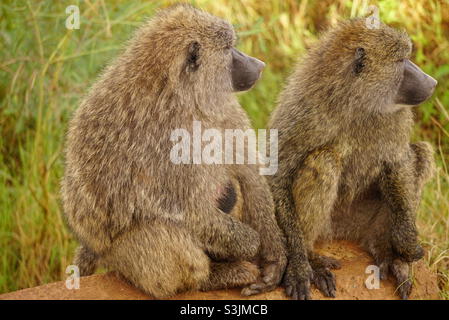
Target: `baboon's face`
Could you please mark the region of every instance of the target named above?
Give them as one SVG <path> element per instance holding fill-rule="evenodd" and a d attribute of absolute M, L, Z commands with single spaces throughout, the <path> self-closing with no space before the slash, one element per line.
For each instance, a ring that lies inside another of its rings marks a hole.
<path fill-rule="evenodd" d="M 238 50 L 231 43 L 223 48 L 211 47 L 195 41 L 190 45 L 187 58 L 188 68 L 191 72 L 197 72 L 203 74 L 210 81 L 226 82 L 231 84 L 230 88 L 235 92 L 250 90 L 260 77 L 265 66 L 265 63 Z"/>
<path fill-rule="evenodd" d="M 397 105 L 404 105 L 413 106 L 418 105 L 428 99 L 432 95 L 437 84 L 436 80 L 424 72 L 416 65 L 408 59 L 408 56 L 401 56 L 393 55 L 390 57 L 382 57 L 373 50 L 366 52 L 364 48 L 360 47 L 355 50 L 355 54 L 353 66 L 353 71 L 356 76 L 365 73 L 364 75 L 368 81 L 374 83 L 372 86 L 377 94 L 387 99 L 387 109 L 383 109 L 382 111 L 390 112 L 398 109 Z"/>
<path fill-rule="evenodd" d="M 384 25 L 379 29 L 369 30 L 362 25 L 361 30 L 353 45 L 353 53 L 352 72 L 355 80 L 364 90 L 367 98 L 377 97 L 373 99 L 381 108 L 380 112 L 391 112 L 397 110 L 404 105 L 413 106 L 421 103 L 428 99 L 432 94 L 437 84 L 436 80 L 422 71 L 419 67 L 410 61 L 412 45 L 410 40 L 407 34 Z"/>
<path fill-rule="evenodd" d="M 205 99 L 210 106 L 216 101 L 232 92 L 249 90 L 260 77 L 265 64 L 261 61 L 245 54 L 235 48 L 236 35 L 232 25 L 226 21 L 186 4 L 181 4 L 162 11 L 146 24 L 136 38 L 134 54 L 138 60 L 141 56 L 143 69 L 151 70 L 151 82 L 156 76 L 161 79 L 162 85 L 183 91 L 180 95 L 184 97 L 193 95 L 197 101 Z"/>
<path fill-rule="evenodd" d="M 160 78 L 161 85 L 181 91 L 180 96 L 195 96 L 196 101 L 205 100 L 211 105 L 224 95 L 238 91 L 244 91 L 250 89 L 260 77 L 265 64 L 261 61 L 245 54 L 235 48 L 236 35 L 233 26 L 226 21 L 186 4 L 179 4 L 162 11 L 146 24 L 142 28 L 135 38 L 133 53 L 135 60 L 141 60 L 141 70 L 150 70 L 150 82 Z"/>

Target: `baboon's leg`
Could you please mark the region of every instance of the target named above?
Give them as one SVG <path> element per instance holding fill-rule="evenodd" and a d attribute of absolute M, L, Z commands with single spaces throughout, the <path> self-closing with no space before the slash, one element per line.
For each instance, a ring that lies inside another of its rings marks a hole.
<path fill-rule="evenodd" d="M 392 247 L 390 234 L 393 232 L 390 220 L 391 210 L 388 205 L 378 200 L 377 204 L 373 205 L 373 201 L 368 202 L 371 204 L 364 206 L 361 203 L 360 210 L 364 210 L 363 214 L 371 217 L 371 219 L 363 219 L 365 224 L 360 227 L 364 229 L 363 235 L 360 239 L 360 245 L 365 249 L 373 256 L 375 263 L 379 268 L 380 276 L 381 280 L 386 280 L 390 271 L 396 281 L 398 294 L 403 299 L 407 299 L 410 294 L 412 286 L 412 282 L 410 279 L 410 267 L 409 263 L 400 260 L 394 252 Z M 358 209 L 354 206 L 354 215 L 356 215 Z"/>
<path fill-rule="evenodd" d="M 123 234 L 113 242 L 112 250 L 102 258 L 102 262 L 107 268 L 118 271 L 123 277 L 147 293 L 157 298 L 163 298 L 171 296 L 179 292 L 199 289 L 200 285 L 209 277 L 209 270 L 210 260 L 200 247 L 183 228 L 172 223 L 157 221 L 146 222 Z"/>
<path fill-rule="evenodd" d="M 414 190 L 415 192 L 414 202 L 415 210 L 417 210 L 421 199 L 422 190 L 426 182 L 430 179 L 433 174 L 434 168 L 435 166 L 433 156 L 433 148 L 428 142 L 418 142 L 410 145 L 412 152 L 413 150 L 412 157 L 415 170 Z M 412 287 L 412 281 L 410 277 L 411 271 L 411 264 L 403 261 L 397 258 L 389 258 L 389 269 L 395 278 L 398 287 L 397 289 L 399 296 L 403 299 L 407 299 L 411 293 Z M 383 278 L 385 278 L 385 271 L 383 271 Z M 388 208 L 383 208 L 383 210 L 388 210 Z"/>
<path fill-rule="evenodd" d="M 313 272 L 308 259 L 307 252 L 310 252 L 317 237 L 330 231 L 331 212 L 337 197 L 338 186 L 341 172 L 340 154 L 334 150 L 324 148 L 311 153 L 298 168 L 298 159 L 284 159 L 284 165 L 279 168 L 279 172 L 270 179 L 271 188 L 275 204 L 278 223 L 285 235 L 288 258 L 288 262 L 283 281 L 286 288 L 286 294 L 294 299 L 306 300 L 310 298 L 310 284 L 313 277 Z"/>
<path fill-rule="evenodd" d="M 338 187 L 340 179 L 341 170 L 341 166 L 338 155 L 334 151 L 324 150 L 317 150 L 308 156 L 303 165 L 297 172 L 293 185 L 293 197 L 300 225 L 302 229 L 308 252 L 312 251 L 315 240 L 319 237 L 324 239 L 331 236 L 332 229 L 331 222 L 331 216 L 334 205 L 338 195 Z"/>
<path fill-rule="evenodd" d="M 386 172 L 381 181 L 381 186 L 384 197 L 391 210 L 392 232 L 393 247 L 400 255 L 405 260 L 409 262 L 419 260 L 425 252 L 417 242 L 417 232 L 415 224 L 416 214 L 420 201 L 422 190 L 425 183 L 432 175 L 434 168 L 433 151 L 431 145 L 425 142 L 418 142 L 410 145 L 409 159 L 404 163 L 392 165 L 386 168 Z"/>
<path fill-rule="evenodd" d="M 218 208 L 216 204 L 208 203 L 200 203 L 197 210 L 201 210 L 205 218 L 198 218 L 198 212 L 189 209 L 186 213 L 186 228 L 200 243 L 204 245 L 203 249 L 207 252 L 209 257 L 213 260 L 218 261 L 240 261 L 253 259 L 259 251 L 260 243 L 260 234 L 249 225 L 222 211 Z"/>
<path fill-rule="evenodd" d="M 252 263 L 245 261 L 241 261 L 237 262 L 212 262 L 211 264 L 209 277 L 202 282 L 200 286 L 200 290 L 205 291 L 223 289 L 246 286 L 255 282 L 259 275 L 259 270 L 257 266 Z"/>
<path fill-rule="evenodd" d="M 331 235 L 331 218 L 332 210 L 338 194 L 338 187 L 341 170 L 341 166 L 338 153 L 333 150 L 318 150 L 308 156 L 303 165 L 298 171 L 293 186 L 293 197 L 297 214 L 297 218 L 303 234 L 308 255 L 309 263 L 312 270 L 310 279 L 325 296 L 335 297 L 335 278 L 330 270 L 317 264 L 316 254 L 313 253 L 313 247 L 315 240 L 319 237 L 326 238 Z M 289 292 L 289 274 L 292 271 L 287 268 L 287 295 Z"/>

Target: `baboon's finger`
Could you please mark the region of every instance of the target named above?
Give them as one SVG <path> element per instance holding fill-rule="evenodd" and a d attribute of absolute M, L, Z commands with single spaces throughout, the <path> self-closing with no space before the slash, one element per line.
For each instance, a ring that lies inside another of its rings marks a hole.
<path fill-rule="evenodd" d="M 336 287 L 336 282 L 334 274 L 329 270 L 327 269 L 321 269 L 319 270 L 314 272 L 313 278 L 313 282 L 318 289 L 326 296 L 329 297 L 335 297 Z"/>
<path fill-rule="evenodd" d="M 305 281 L 298 284 L 298 289 L 297 300 L 311 300 L 310 291 L 310 283 L 309 281 Z"/>
<path fill-rule="evenodd" d="M 390 263 L 386 262 L 382 262 L 379 266 L 379 272 L 380 280 L 386 280 L 388 278 L 389 268 Z"/>
<path fill-rule="evenodd" d="M 262 272 L 262 279 L 265 284 L 269 285 L 273 285 L 275 286 L 279 284 L 282 278 L 283 271 L 284 267 L 281 263 L 275 262 L 276 263 L 271 263 L 264 266 Z"/>
<path fill-rule="evenodd" d="M 397 287 L 397 291 L 400 297 L 405 300 L 408 298 L 412 290 L 412 281 L 410 277 L 410 265 L 404 262 L 399 259 L 395 259 L 390 266 L 391 271 L 396 280 Z"/>
<path fill-rule="evenodd" d="M 277 285 L 267 284 L 263 282 L 256 282 L 247 287 L 242 290 L 242 295 L 246 296 L 253 295 L 269 291 L 271 291 L 277 287 L 275 286 Z"/>

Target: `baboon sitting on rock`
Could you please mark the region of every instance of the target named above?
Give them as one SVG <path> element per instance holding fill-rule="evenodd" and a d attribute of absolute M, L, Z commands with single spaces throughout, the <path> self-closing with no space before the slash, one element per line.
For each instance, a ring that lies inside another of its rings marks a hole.
<path fill-rule="evenodd" d="M 233 93 L 251 88 L 260 76 L 264 65 L 261 61 L 243 54 L 234 48 L 235 34 L 231 24 L 188 5 L 178 5 L 162 11 L 139 29 L 124 51 L 105 71 L 89 92 L 71 121 L 67 138 L 66 167 L 62 189 L 65 217 L 70 228 L 81 244 L 75 260 L 83 276 L 92 273 L 98 264 L 117 271 L 136 286 L 157 298 L 167 297 L 186 290 L 204 290 L 245 286 L 243 294 L 252 294 L 273 289 L 280 282 L 286 263 L 282 234 L 276 223 L 273 202 L 268 184 L 255 165 L 174 164 L 169 157 L 174 143 L 170 140 L 173 131 L 182 127 L 189 132 L 195 119 L 206 129 L 250 128 L 249 120 Z M 235 212 L 236 203 L 240 204 L 241 212 Z"/>
<path fill-rule="evenodd" d="M 362 18 L 341 23 L 326 34 L 309 52 L 289 79 L 278 106 L 271 118 L 271 129 L 279 129 L 279 168 L 276 175 L 269 177 L 275 203 L 278 222 L 287 237 L 288 264 L 284 278 L 287 294 L 298 299 L 308 299 L 310 282 L 314 283 L 326 296 L 335 296 L 335 278 L 329 269 L 338 267 L 338 261 L 316 254 L 313 250 L 316 240 L 345 239 L 358 242 L 373 255 L 383 280 L 390 270 L 399 284 L 398 293 L 404 300 L 410 293 L 409 264 L 423 257 L 423 251 L 417 241 L 415 215 L 423 185 L 431 175 L 433 163 L 431 146 L 426 142 L 410 143 L 410 134 L 413 122 L 412 108 L 430 97 L 437 83 L 410 61 L 411 44 L 407 35 L 383 24 L 376 29 L 370 29 Z"/>

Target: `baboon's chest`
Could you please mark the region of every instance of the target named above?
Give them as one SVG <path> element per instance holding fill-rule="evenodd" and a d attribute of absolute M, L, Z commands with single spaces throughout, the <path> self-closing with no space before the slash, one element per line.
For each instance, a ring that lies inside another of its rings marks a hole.
<path fill-rule="evenodd" d="M 376 136 L 373 132 L 366 132 L 357 136 L 343 137 L 340 146 L 343 155 L 342 160 L 342 171 L 340 180 L 341 192 L 350 192 L 353 194 L 358 194 L 363 192 L 372 184 L 376 182 L 384 169 L 386 163 L 396 162 L 401 160 L 406 152 L 406 144 L 392 136 L 388 139 Z"/>
<path fill-rule="evenodd" d="M 382 167 L 381 162 L 377 159 L 371 159 L 365 156 L 361 155 L 358 157 L 350 157 L 344 165 L 340 181 L 340 187 L 342 190 L 342 192 L 350 192 L 356 194 L 363 191 L 377 179 L 381 173 Z"/>
<path fill-rule="evenodd" d="M 352 148 L 352 150 L 346 154 L 342 162 L 342 170 L 339 183 L 339 197 L 342 202 L 349 201 L 349 202 L 360 194 L 365 192 L 369 186 L 376 183 L 381 175 L 383 168 L 383 164 L 385 160 L 382 154 L 373 150 L 367 150 Z"/>

